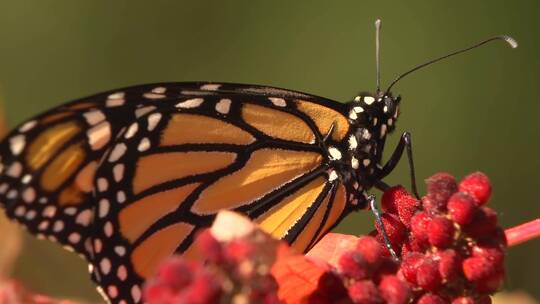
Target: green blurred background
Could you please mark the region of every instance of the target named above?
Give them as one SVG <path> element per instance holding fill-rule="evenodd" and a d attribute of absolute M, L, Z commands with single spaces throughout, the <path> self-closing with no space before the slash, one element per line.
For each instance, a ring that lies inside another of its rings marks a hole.
<path fill-rule="evenodd" d="M 499 211 L 501 224 L 508 227 L 540 216 L 540 202 L 534 190 L 539 188 L 540 150 L 538 119 L 540 104 L 537 92 L 540 66 L 540 22 L 538 1 L 333 1 L 188 1 L 61 1 L 24 0 L 0 2 L 0 94 L 11 126 L 47 109 L 73 99 L 117 87 L 150 82 L 204 80 L 265 84 L 308 92 L 344 102 L 360 91 L 374 91 L 374 20 L 379 17 L 383 20 L 382 48 L 382 79 L 387 85 L 397 74 L 415 65 L 492 35 L 506 33 L 516 38 L 521 45 L 516 51 L 497 43 L 436 65 L 410 76 L 393 89 L 403 97 L 402 115 L 397 128 L 398 133 L 407 130 L 412 132 L 419 181 L 438 171 L 447 171 L 459 177 L 476 170 L 486 171 L 495 186 L 491 205 Z M 26 235 L 26 246 L 15 275 L 36 290 L 50 294 L 99 300 L 87 275 L 86 265 L 76 257 L 47 242 L 39 242 Z M 509 249 L 507 289 L 524 289 L 540 298 L 540 240 Z M 356 234 L 366 232 L 372 224 L 371 214 L 351 215 L 337 230 Z M 404 161 L 387 181 L 408 185 L 407 168 Z M 399 136 L 393 136 L 387 146 L 393 147 Z"/>

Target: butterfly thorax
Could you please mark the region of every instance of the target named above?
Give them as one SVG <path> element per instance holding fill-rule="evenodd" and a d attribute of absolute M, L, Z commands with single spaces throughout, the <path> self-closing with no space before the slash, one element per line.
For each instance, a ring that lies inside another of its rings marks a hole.
<path fill-rule="evenodd" d="M 400 97 L 394 97 L 389 93 L 371 94 L 367 93 L 365 94 L 360 94 L 348 103 L 349 107 L 348 117 L 351 127 L 351 131 L 347 141 L 347 150 L 336 166 L 339 166 L 338 171 L 342 173 L 340 177 L 347 186 L 351 192 L 359 194 L 354 198 L 350 199 L 351 204 L 357 204 L 359 208 L 364 207 L 362 202 L 367 194 L 365 191 L 372 187 L 375 182 L 379 179 L 379 173 L 381 169 L 381 162 L 386 136 L 395 129 L 395 123 L 399 114 L 399 109 Z M 330 158 L 336 158 L 335 151 L 330 147 L 329 152 Z"/>

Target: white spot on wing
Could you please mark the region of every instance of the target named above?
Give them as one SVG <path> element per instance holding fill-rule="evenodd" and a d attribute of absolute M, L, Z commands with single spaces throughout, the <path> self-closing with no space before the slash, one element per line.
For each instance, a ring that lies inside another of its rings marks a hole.
<path fill-rule="evenodd" d="M 131 295 L 134 301 L 135 302 L 139 302 L 141 299 L 141 290 L 139 286 L 138 285 L 134 285 L 131 290 Z"/>
<path fill-rule="evenodd" d="M 6 174 L 11 177 L 13 177 L 17 178 L 21 175 L 22 171 L 22 164 L 19 162 L 14 162 L 7 170 Z"/>
<path fill-rule="evenodd" d="M 115 246 L 114 250 L 116 254 L 117 253 L 120 256 L 124 256 L 126 252 L 126 248 L 122 246 Z"/>
<path fill-rule="evenodd" d="M 97 185 L 98 191 L 103 192 L 107 190 L 108 188 L 108 183 L 106 179 L 102 177 L 99 177 L 97 181 Z"/>
<path fill-rule="evenodd" d="M 81 239 L 81 235 L 79 233 L 73 232 L 75 233 L 71 233 L 68 237 L 68 241 L 71 243 L 75 244 L 79 243 Z"/>
<path fill-rule="evenodd" d="M 135 110 L 135 114 L 136 118 L 137 118 L 141 117 L 150 112 L 156 109 L 156 107 L 154 106 L 147 106 L 145 107 L 139 108 Z"/>
<path fill-rule="evenodd" d="M 21 153 L 25 146 L 26 141 L 25 140 L 25 136 L 23 135 L 16 135 L 10 139 L 10 148 L 13 155 L 18 155 Z"/>
<path fill-rule="evenodd" d="M 366 105 L 371 105 L 375 100 L 374 98 L 370 96 L 366 96 L 365 98 L 364 96 L 364 103 L 368 104 Z"/>
<path fill-rule="evenodd" d="M 102 218 L 106 217 L 109 212 L 110 208 L 110 204 L 108 200 L 104 198 L 99 201 L 98 211 L 98 215 L 101 219 Z"/>
<path fill-rule="evenodd" d="M 231 101 L 230 99 L 221 99 L 216 105 L 215 107 L 217 112 L 222 113 L 220 114 L 225 114 L 229 113 L 230 109 Z"/>
<path fill-rule="evenodd" d="M 53 227 L 53 231 L 57 233 L 63 230 L 64 228 L 64 222 L 60 220 L 58 220 L 54 223 Z"/>
<path fill-rule="evenodd" d="M 122 164 L 118 164 L 113 167 L 113 176 L 115 181 L 118 182 L 122 180 L 123 179 L 124 171 L 124 165 Z"/>
<path fill-rule="evenodd" d="M 124 92 L 116 92 L 118 93 L 114 93 L 108 96 L 108 98 L 106 102 L 106 106 L 109 107 L 113 107 L 122 106 L 125 102 L 125 98 L 124 100 L 125 94 Z"/>
<path fill-rule="evenodd" d="M 150 142 L 148 138 L 142 138 L 137 148 L 138 150 L 138 151 L 142 152 L 148 150 L 150 147 Z"/>
<path fill-rule="evenodd" d="M 117 93 L 110 94 L 108 97 L 108 99 L 121 99 L 125 97 L 125 93 L 123 92 L 115 92 Z"/>
<path fill-rule="evenodd" d="M 38 121 L 33 120 L 25 123 L 19 128 L 19 131 L 23 133 L 28 131 L 32 129 L 32 128 L 36 126 L 37 122 Z"/>
<path fill-rule="evenodd" d="M 129 127 L 124 135 L 125 138 L 128 139 L 134 136 L 138 130 L 138 124 L 136 123 L 132 123 Z"/>
<path fill-rule="evenodd" d="M 111 269 L 111 263 L 109 259 L 108 258 L 104 258 L 99 262 L 101 272 L 106 275 L 110 273 Z"/>
<path fill-rule="evenodd" d="M 125 281 L 127 278 L 127 270 L 125 266 L 124 265 L 120 265 L 117 270 L 117 276 L 121 281 Z"/>
<path fill-rule="evenodd" d="M 204 99 L 202 98 L 192 98 L 194 99 L 190 99 L 180 102 L 177 104 L 176 105 L 177 108 L 181 108 L 188 109 L 195 108 L 199 106 L 203 103 Z"/>
<path fill-rule="evenodd" d="M 36 193 L 34 189 L 35 188 L 29 187 L 23 191 L 22 196 L 23 200 L 27 203 L 30 203 L 34 201 L 36 197 Z"/>
<path fill-rule="evenodd" d="M 88 139 L 90 145 L 93 150 L 98 150 L 102 148 L 109 142 L 111 134 L 111 130 L 110 125 L 107 121 L 103 121 L 105 122 L 100 123 L 87 131 L 87 135 Z"/>
<path fill-rule="evenodd" d="M 42 216 L 46 218 L 52 218 L 56 215 L 57 209 L 56 207 L 51 205 L 52 206 L 47 206 L 42 212 Z"/>
<path fill-rule="evenodd" d="M 119 160 L 125 153 L 127 150 L 127 146 L 123 143 L 118 143 L 120 144 L 116 144 L 111 153 L 109 156 L 108 161 L 111 162 L 115 162 Z"/>
<path fill-rule="evenodd" d="M 103 227 L 104 231 L 104 232 L 107 237 L 111 237 L 113 233 L 113 227 L 111 222 L 107 222 L 106 224 L 105 222 L 104 229 Z"/>
<path fill-rule="evenodd" d="M 84 210 L 78 214 L 75 220 L 76 223 L 85 227 L 89 225 L 92 219 L 92 215 L 93 215 L 91 210 L 87 209 L 88 210 Z"/>
<path fill-rule="evenodd" d="M 157 125 L 161 119 L 162 118 L 162 114 L 160 113 L 153 113 L 148 116 L 148 125 L 147 127 L 148 131 L 152 131 Z"/>
<path fill-rule="evenodd" d="M 286 105 L 286 101 L 282 98 L 269 97 L 269 99 L 272 103 L 273 104 L 278 107 L 285 107 Z"/>
<path fill-rule="evenodd" d="M 125 202 L 126 198 L 126 195 L 124 191 L 118 191 L 116 197 L 118 203 L 122 203 Z"/>
<path fill-rule="evenodd" d="M 105 115 L 101 111 L 97 110 L 92 110 L 83 114 L 83 115 L 88 123 L 88 124 L 93 125 L 94 125 L 106 119 Z"/>
<path fill-rule="evenodd" d="M 157 99 L 162 99 L 166 97 L 167 96 L 163 94 L 149 93 L 144 93 L 143 96 L 144 97 L 148 99 L 156 100 Z"/>
<path fill-rule="evenodd" d="M 166 87 L 157 87 L 151 90 L 153 91 L 150 92 L 157 94 L 164 94 L 166 91 L 167 90 Z"/>
<path fill-rule="evenodd" d="M 222 84 L 205 84 L 200 87 L 201 91 L 202 90 L 214 91 L 219 89 L 221 85 Z"/>

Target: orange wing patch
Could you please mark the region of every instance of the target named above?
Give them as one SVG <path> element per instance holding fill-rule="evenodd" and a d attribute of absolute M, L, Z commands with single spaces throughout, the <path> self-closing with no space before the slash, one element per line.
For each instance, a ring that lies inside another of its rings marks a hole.
<path fill-rule="evenodd" d="M 174 253 L 176 249 L 189 234 L 193 230 L 193 226 L 185 223 L 179 223 L 167 227 L 161 230 L 156 232 L 133 251 L 131 257 L 132 264 L 137 274 L 143 278 L 146 279 L 153 275 L 160 263 L 162 263 L 165 258 L 168 257 Z"/>
<path fill-rule="evenodd" d="M 243 167 L 237 171 L 229 175 L 223 177 L 207 188 L 200 194 L 198 199 L 194 204 L 192 208 L 193 212 L 201 214 L 208 214 L 215 213 L 222 209 L 231 209 L 259 198 L 301 175 L 309 172 L 321 165 L 322 157 L 319 153 L 274 149 L 261 149 L 252 153 L 251 157 Z"/>
<path fill-rule="evenodd" d="M 136 165 L 135 175 L 133 181 L 133 192 L 137 194 L 155 185 L 193 175 L 213 172 L 226 167 L 233 163 L 236 158 L 236 154 L 228 152 L 215 152 L 199 151 L 197 152 L 175 152 L 154 154 L 147 156 L 141 157 Z M 160 171 L 156 175 L 156 169 Z"/>
<path fill-rule="evenodd" d="M 326 178 L 319 177 L 302 188 L 279 203 L 256 220 L 262 229 L 271 234 L 277 238 L 284 238 L 288 232 L 299 220 L 306 212 L 309 207 L 313 204 L 323 189 L 326 183 Z M 304 238 L 302 238 L 293 243 L 293 247 L 301 252 L 308 246 L 312 236 L 316 233 L 318 227 L 317 224 L 321 221 L 324 214 L 323 208 L 319 208 L 317 214 L 320 212 L 319 219 L 312 218 L 309 225 L 303 231 Z M 327 204 L 328 199 L 325 200 Z"/>
<path fill-rule="evenodd" d="M 262 106 L 251 104 L 245 104 L 242 108 L 242 116 L 245 122 L 249 124 L 268 136 L 283 140 L 294 141 L 308 144 L 315 142 L 315 135 L 306 123 L 301 119 L 291 114 L 281 111 Z"/>
<path fill-rule="evenodd" d="M 73 175 L 83 162 L 86 156 L 85 149 L 81 146 L 84 144 L 80 142 L 71 145 L 55 158 L 45 169 L 41 177 L 40 182 L 43 189 L 50 192 L 57 190 L 63 183 Z"/>
<path fill-rule="evenodd" d="M 226 144 L 247 145 L 255 141 L 255 138 L 249 133 L 231 124 L 221 120 L 201 115 L 191 114 L 174 114 L 171 118 L 167 126 L 162 133 L 160 146 L 169 146 L 185 144 Z"/>
<path fill-rule="evenodd" d="M 315 123 L 321 134 L 326 135 L 330 131 L 330 127 L 334 124 L 334 130 L 333 128 L 332 138 L 337 141 L 342 141 L 349 129 L 349 124 L 347 120 L 343 115 L 336 111 L 318 104 L 311 102 L 301 100 L 297 100 L 297 108 L 304 113 L 311 117 Z"/>
<path fill-rule="evenodd" d="M 119 216 L 119 220 L 120 230 L 123 236 L 131 242 L 133 242 L 149 228 L 155 222 L 165 215 L 177 209 L 184 201 L 189 194 L 200 184 L 195 183 L 150 195 L 130 204 L 129 206 L 122 210 Z"/>
<path fill-rule="evenodd" d="M 347 201 L 346 200 L 346 191 L 344 186 L 340 185 L 337 190 L 329 215 L 323 228 L 317 237 L 317 241 L 324 236 L 337 221 L 343 212 L 346 206 Z"/>
<path fill-rule="evenodd" d="M 31 169 L 36 170 L 42 167 L 48 160 L 55 155 L 58 150 L 64 146 L 67 141 L 68 141 L 81 131 L 80 126 L 74 121 L 69 121 L 51 127 L 43 132 L 37 137 L 33 141 L 28 148 L 26 159 L 26 163 Z"/>

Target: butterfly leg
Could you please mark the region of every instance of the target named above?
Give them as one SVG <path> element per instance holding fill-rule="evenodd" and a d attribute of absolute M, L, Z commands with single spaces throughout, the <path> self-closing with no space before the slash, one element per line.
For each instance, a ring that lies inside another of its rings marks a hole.
<path fill-rule="evenodd" d="M 384 224 L 381 217 L 381 213 L 376 204 L 376 200 L 374 195 L 370 195 L 368 198 L 368 202 L 371 210 L 375 217 L 376 221 L 378 225 L 381 229 L 381 233 L 383 237 L 386 246 L 392 256 L 394 260 L 399 261 L 399 258 L 393 248 L 388 235 Z"/>
<path fill-rule="evenodd" d="M 417 199 L 419 199 L 417 188 L 416 179 L 415 169 L 413 160 L 412 149 L 412 145 L 411 134 L 408 132 L 404 132 L 402 135 L 398 144 L 387 163 L 383 167 L 380 172 L 379 179 L 383 178 L 390 174 L 394 169 L 400 160 L 403 154 L 404 150 L 406 150 L 408 160 L 411 183 L 411 190 Z"/>

